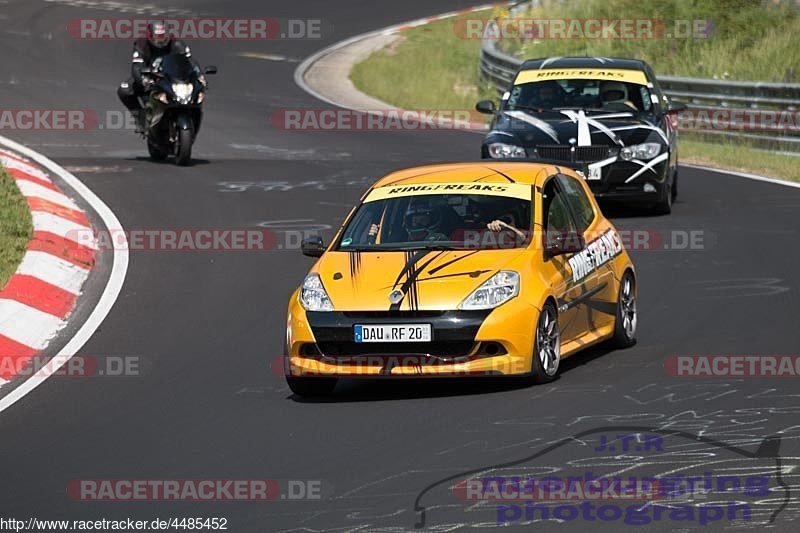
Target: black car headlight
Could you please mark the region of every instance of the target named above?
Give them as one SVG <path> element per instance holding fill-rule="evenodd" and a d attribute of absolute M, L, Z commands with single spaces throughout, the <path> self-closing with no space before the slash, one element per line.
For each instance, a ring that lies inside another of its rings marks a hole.
<path fill-rule="evenodd" d="M 626 161 L 629 161 L 633 159 L 648 160 L 657 156 L 661 151 L 662 144 L 658 143 L 645 143 L 641 144 L 624 147 L 620 150 L 620 158 Z"/>
<path fill-rule="evenodd" d="M 517 145 L 502 143 L 492 143 L 488 145 L 488 152 L 490 157 L 499 159 L 512 158 L 523 158 L 527 157 L 526 150 L 522 147 Z"/>

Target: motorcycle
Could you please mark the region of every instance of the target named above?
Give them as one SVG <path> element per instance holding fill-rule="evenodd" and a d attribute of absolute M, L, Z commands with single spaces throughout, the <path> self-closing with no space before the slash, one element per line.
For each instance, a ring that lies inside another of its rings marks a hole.
<path fill-rule="evenodd" d="M 147 126 L 145 136 L 150 157 L 156 161 L 162 161 L 171 155 L 175 155 L 175 163 L 180 166 L 188 165 L 191 160 L 192 148 L 201 126 L 203 116 L 202 106 L 207 88 L 199 72 L 186 56 L 179 54 L 170 54 L 156 60 L 150 68 L 142 71 L 142 76 L 148 76 L 151 80 L 147 102 L 145 106 Z M 213 75 L 217 73 L 216 66 L 207 66 L 202 71 L 202 75 Z"/>

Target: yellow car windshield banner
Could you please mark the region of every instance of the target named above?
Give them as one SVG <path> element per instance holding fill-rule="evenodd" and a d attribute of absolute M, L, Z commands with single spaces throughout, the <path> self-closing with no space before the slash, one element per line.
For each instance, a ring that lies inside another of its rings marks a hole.
<path fill-rule="evenodd" d="M 515 85 L 534 82 L 565 79 L 585 79 L 627 82 L 646 86 L 648 82 L 644 72 L 635 70 L 619 69 L 585 68 L 568 68 L 566 69 L 552 69 L 528 70 L 520 72 L 517 76 L 514 82 Z"/>
<path fill-rule="evenodd" d="M 376 188 L 372 190 L 364 201 L 369 202 L 397 197 L 409 196 L 443 194 L 469 194 L 511 197 L 530 201 L 532 197 L 532 186 L 528 184 L 512 183 L 490 183 L 469 182 L 465 183 L 437 183 L 390 185 Z"/>

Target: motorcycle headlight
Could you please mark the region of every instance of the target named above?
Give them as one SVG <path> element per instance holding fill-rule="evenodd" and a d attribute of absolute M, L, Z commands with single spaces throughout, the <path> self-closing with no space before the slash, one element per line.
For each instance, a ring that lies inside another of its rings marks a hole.
<path fill-rule="evenodd" d="M 190 100 L 194 90 L 193 84 L 189 83 L 172 83 L 172 89 L 175 94 L 178 101 L 182 103 L 186 103 Z"/>
<path fill-rule="evenodd" d="M 526 151 L 523 147 L 515 145 L 503 143 L 491 143 L 488 147 L 489 155 L 493 158 L 523 158 L 527 157 Z"/>
<path fill-rule="evenodd" d="M 514 271 L 500 271 L 481 285 L 460 304 L 459 309 L 464 310 L 477 310 L 492 309 L 499 306 L 518 295 L 519 291 L 519 274 Z"/>
<path fill-rule="evenodd" d="M 301 288 L 300 301 L 303 307 L 308 311 L 333 311 L 333 306 L 324 287 L 318 274 L 312 273 L 306 277 Z"/>
<path fill-rule="evenodd" d="M 645 143 L 641 144 L 621 148 L 620 155 L 621 159 L 628 161 L 634 159 L 648 160 L 654 158 L 660 153 L 662 144 L 658 143 Z"/>

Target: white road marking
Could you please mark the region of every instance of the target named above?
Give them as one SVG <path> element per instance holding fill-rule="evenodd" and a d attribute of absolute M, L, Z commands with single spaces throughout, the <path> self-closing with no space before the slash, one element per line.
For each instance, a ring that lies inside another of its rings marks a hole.
<path fill-rule="evenodd" d="M 37 372 L 0 400 L 0 413 L 16 403 L 42 383 L 51 375 L 69 361 L 94 334 L 107 316 L 120 294 L 126 276 L 129 260 L 127 241 L 114 249 L 110 276 L 98 303 L 78 330 L 62 349 L 53 365 L 48 365 Z M 90 189 L 74 176 L 46 157 L 22 145 L 4 137 L 0 137 L 1 144 L 31 159 L 62 179 L 91 206 L 103 222 L 109 232 L 124 235 L 124 230 L 114 213 Z"/>
<path fill-rule="evenodd" d="M 735 176 L 773 184 L 796 188 L 800 188 L 800 182 L 793 182 L 754 174 L 716 168 L 693 164 L 684 163 L 680 163 L 679 166 L 684 166 L 688 168 L 693 168 L 707 171 Z"/>
<path fill-rule="evenodd" d="M 320 100 L 340 108 L 349 109 L 319 93 L 313 89 L 305 82 L 304 77 L 309 68 L 320 59 L 340 49 L 367 39 L 381 35 L 388 35 L 397 33 L 400 29 L 416 22 L 429 20 L 428 17 L 409 22 L 394 25 L 381 29 L 354 36 L 322 49 L 309 56 L 302 61 L 294 71 L 294 81 L 302 89 L 309 94 Z M 497 4 L 484 4 L 469 9 L 472 12 L 495 8 Z M 459 10 L 439 15 L 444 18 L 449 18 L 460 14 Z M 470 131 L 472 130 L 461 129 L 457 131 Z"/>

